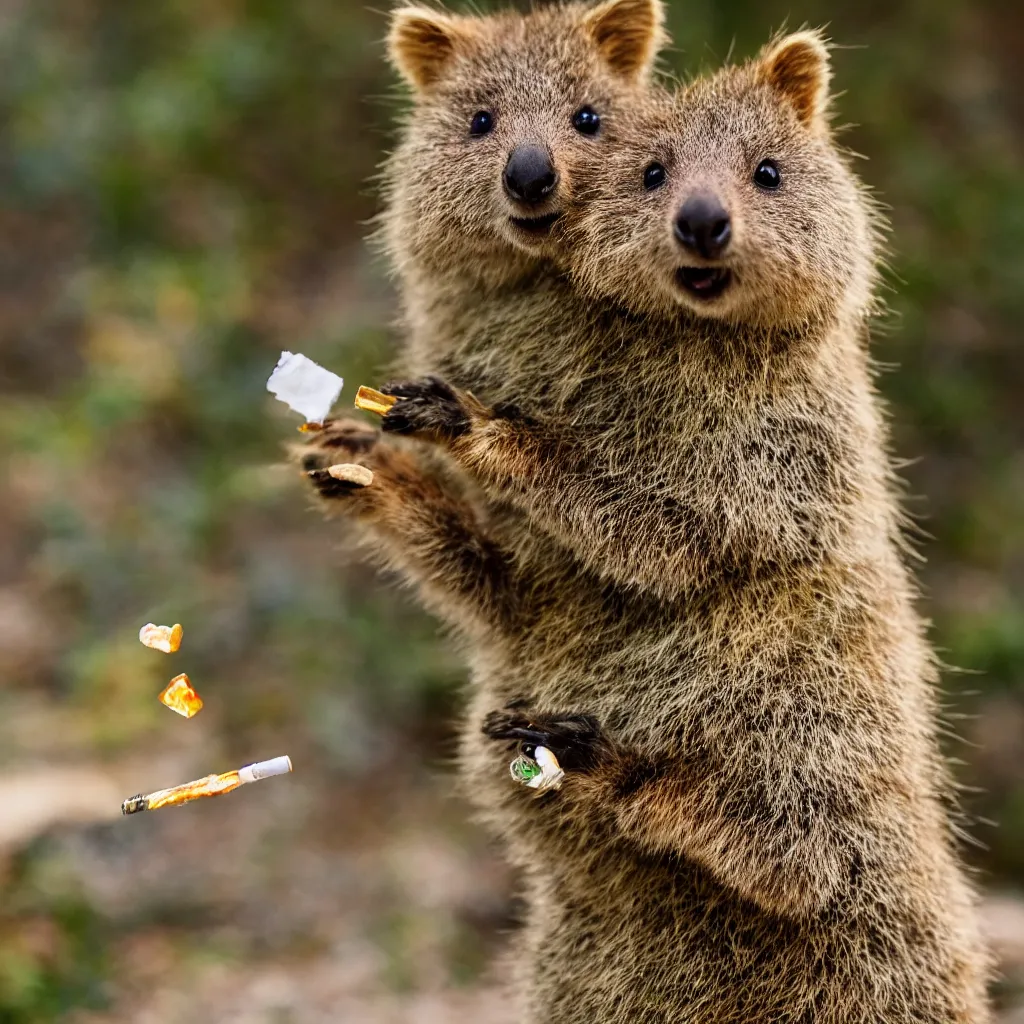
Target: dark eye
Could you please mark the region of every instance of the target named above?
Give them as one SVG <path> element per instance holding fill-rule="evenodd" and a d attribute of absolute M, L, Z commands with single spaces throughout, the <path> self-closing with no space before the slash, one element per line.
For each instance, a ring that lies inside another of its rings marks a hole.
<path fill-rule="evenodd" d="M 782 182 L 781 174 L 777 165 L 774 161 L 766 159 L 759 164 L 754 174 L 754 182 L 763 189 L 774 190 L 779 188 Z"/>
<path fill-rule="evenodd" d="M 647 167 L 644 173 L 644 186 L 646 190 L 651 191 L 658 188 L 665 182 L 667 175 L 667 171 L 661 163 L 654 162 Z"/>
<path fill-rule="evenodd" d="M 580 133 L 584 135 L 591 136 L 595 135 L 599 131 L 601 123 L 601 118 L 592 107 L 586 106 L 578 111 L 574 116 L 572 122 L 575 129 Z"/>
<path fill-rule="evenodd" d="M 488 134 L 493 128 L 494 120 L 492 114 L 487 111 L 479 111 L 473 117 L 470 128 L 470 134 L 473 136 L 482 136 Z"/>

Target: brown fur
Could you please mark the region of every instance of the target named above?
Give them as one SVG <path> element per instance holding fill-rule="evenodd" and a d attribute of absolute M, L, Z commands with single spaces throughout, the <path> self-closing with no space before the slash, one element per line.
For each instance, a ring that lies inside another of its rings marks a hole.
<path fill-rule="evenodd" d="M 427 8 L 406 8 L 395 13 L 388 44 L 392 60 L 414 91 L 399 145 L 384 167 L 384 186 L 387 202 L 378 237 L 400 277 L 404 328 L 410 338 L 411 360 L 432 350 L 432 335 L 443 333 L 450 313 L 480 302 L 494 289 L 522 286 L 553 271 L 551 260 L 561 252 L 560 224 L 549 234 L 534 237 L 514 227 L 509 218 L 523 215 L 502 189 L 502 173 L 512 149 L 526 142 L 548 150 L 560 180 L 556 191 L 532 215 L 565 213 L 587 186 L 587 176 L 608 154 L 608 133 L 644 92 L 658 51 L 664 42 L 661 0 L 608 0 L 595 8 L 583 3 L 552 4 L 525 15 L 508 12 L 482 17 L 446 15 Z M 572 126 L 573 115 L 587 105 L 602 116 L 602 130 L 594 137 L 583 136 Z M 491 111 L 495 129 L 485 137 L 471 138 L 468 129 L 476 111 Z"/>
<path fill-rule="evenodd" d="M 526 1020 L 647 1024 L 984 1024 L 988 960 L 977 935 L 973 894 L 959 863 L 949 819 L 951 785 L 936 739 L 935 667 L 914 602 L 881 414 L 864 345 L 872 309 L 878 232 L 872 207 L 827 130 L 827 53 L 817 36 L 802 34 L 773 43 L 757 61 L 694 83 L 676 98 L 652 99 L 634 125 L 620 121 L 612 150 L 579 212 L 565 218 L 573 286 L 548 272 L 526 289 L 493 289 L 483 302 L 445 305 L 442 329 L 419 332 L 415 365 L 447 377 L 393 386 L 403 397 L 384 426 L 438 444 L 488 497 L 486 505 L 445 484 L 444 495 L 381 472 L 368 492 L 393 509 L 378 537 L 430 592 L 437 607 L 472 636 L 473 689 L 462 751 L 466 788 L 523 869 L 530 911 L 515 955 Z M 735 238 L 723 261 L 735 278 L 719 299 L 700 301 L 680 287 L 676 271 L 697 262 L 672 239 L 674 213 L 694 190 L 715 190 L 732 215 Z M 506 769 L 517 740 L 547 743 L 570 770 L 563 790 L 538 797 L 511 782 Z M 766 155 L 779 161 L 784 186 L 767 195 L 750 178 Z M 458 554 L 469 547 L 503 567 L 465 599 L 480 577 Z M 648 193 L 642 175 L 652 159 L 666 166 L 667 183 Z M 433 509 L 456 509 L 452 531 Z"/>

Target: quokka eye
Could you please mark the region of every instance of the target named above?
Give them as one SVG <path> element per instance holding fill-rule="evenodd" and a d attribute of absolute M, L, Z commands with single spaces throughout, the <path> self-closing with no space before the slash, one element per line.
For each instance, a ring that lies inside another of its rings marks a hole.
<path fill-rule="evenodd" d="M 491 132 L 494 125 L 494 117 L 489 111 L 479 111 L 473 117 L 470 128 L 470 134 L 473 136 L 482 136 Z"/>
<path fill-rule="evenodd" d="M 754 174 L 754 182 L 763 189 L 772 190 L 778 189 L 782 183 L 782 179 L 780 171 L 776 163 L 770 159 L 766 159 L 759 164 Z"/>
<path fill-rule="evenodd" d="M 643 177 L 645 190 L 652 191 L 660 187 L 666 180 L 667 176 L 667 172 L 663 165 L 657 162 L 652 162 L 645 170 Z"/>
<path fill-rule="evenodd" d="M 599 114 L 590 106 L 583 106 L 574 116 L 572 122 L 575 129 L 580 133 L 587 136 L 591 136 L 596 135 L 600 128 L 601 124 L 601 119 Z"/>

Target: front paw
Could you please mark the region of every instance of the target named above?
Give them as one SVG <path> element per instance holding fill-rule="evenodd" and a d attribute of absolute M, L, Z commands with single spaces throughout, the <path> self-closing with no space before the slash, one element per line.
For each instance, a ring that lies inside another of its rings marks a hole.
<path fill-rule="evenodd" d="M 326 469 L 315 469 L 307 472 L 307 477 L 322 498 L 333 500 L 352 495 L 361 491 L 372 484 L 374 477 L 373 472 L 363 466 L 354 464 L 339 464 Z"/>
<path fill-rule="evenodd" d="M 531 754 L 531 748 L 544 747 L 552 751 L 565 771 L 586 772 L 593 770 L 605 754 L 606 743 L 597 720 L 590 714 L 528 717 L 520 712 L 513 710 L 490 713 L 483 723 L 483 733 L 490 739 L 524 745 L 524 753 Z"/>
<path fill-rule="evenodd" d="M 383 420 L 383 431 L 414 436 L 442 443 L 449 442 L 469 432 L 475 418 L 488 417 L 488 411 L 467 392 L 459 391 L 438 377 L 430 376 L 413 381 L 391 382 L 382 387 L 382 392 L 400 399 L 388 412 Z"/>
<path fill-rule="evenodd" d="M 322 498 L 339 499 L 355 494 L 368 486 L 372 478 L 363 467 L 375 465 L 380 432 L 355 419 L 327 420 L 322 429 L 315 432 L 305 444 L 292 451 L 310 482 Z"/>

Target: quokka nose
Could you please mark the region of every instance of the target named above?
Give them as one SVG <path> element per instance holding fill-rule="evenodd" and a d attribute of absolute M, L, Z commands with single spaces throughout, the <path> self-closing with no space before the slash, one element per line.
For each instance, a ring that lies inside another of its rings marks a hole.
<path fill-rule="evenodd" d="M 731 239 L 731 220 L 728 212 L 714 195 L 700 194 L 688 199 L 679 212 L 675 224 L 675 236 L 685 247 L 707 259 L 717 258 L 726 250 Z"/>
<path fill-rule="evenodd" d="M 538 204 L 548 198 L 558 184 L 558 175 L 546 149 L 534 144 L 525 144 L 516 147 L 508 160 L 503 177 L 505 189 L 512 198 L 518 201 L 531 204 Z"/>

